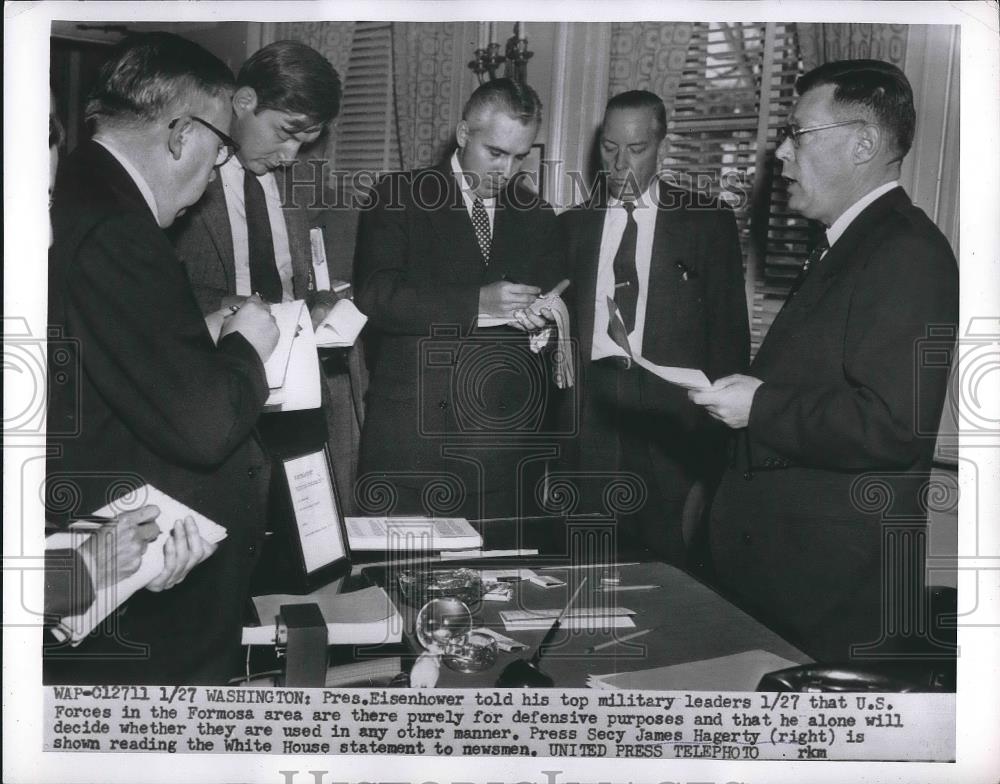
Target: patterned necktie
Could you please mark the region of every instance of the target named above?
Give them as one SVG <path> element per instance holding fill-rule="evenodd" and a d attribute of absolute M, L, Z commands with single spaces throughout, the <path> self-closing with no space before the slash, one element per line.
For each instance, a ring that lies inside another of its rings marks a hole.
<path fill-rule="evenodd" d="M 824 232 L 819 242 L 809 255 L 804 262 L 802 267 L 788 294 L 789 299 L 800 289 L 809 273 L 810 268 L 815 265 L 829 248 L 827 239 Z"/>
<path fill-rule="evenodd" d="M 244 171 L 244 193 L 245 213 L 247 226 L 248 258 L 252 291 L 259 294 L 265 301 L 275 303 L 282 301 L 282 287 L 276 264 L 269 216 L 262 186 L 258 177 L 249 171 Z"/>
<path fill-rule="evenodd" d="M 491 230 L 488 215 L 482 200 L 477 196 L 473 201 L 472 220 L 476 235 L 477 240 L 485 265 L 489 266 L 491 254 Z"/>
<path fill-rule="evenodd" d="M 639 287 L 636 265 L 636 252 L 638 228 L 633 214 L 635 207 L 635 202 L 623 202 L 622 207 L 627 211 L 627 220 L 624 232 L 613 262 L 615 284 L 614 301 L 620 313 L 627 332 L 630 333 L 634 330 Z"/>

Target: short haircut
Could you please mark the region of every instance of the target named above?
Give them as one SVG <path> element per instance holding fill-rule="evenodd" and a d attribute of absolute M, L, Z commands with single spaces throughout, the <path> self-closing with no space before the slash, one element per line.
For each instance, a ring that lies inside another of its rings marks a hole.
<path fill-rule="evenodd" d="M 834 85 L 833 101 L 839 104 L 863 107 L 870 119 L 890 132 L 895 151 L 900 159 L 906 156 L 911 147 L 915 131 L 916 119 L 911 86 L 903 72 L 896 66 L 883 61 L 866 59 L 826 62 L 799 78 L 796 83 L 796 90 L 801 95 L 821 85 Z"/>
<path fill-rule="evenodd" d="M 643 90 L 630 90 L 618 94 L 611 98 L 605 109 L 605 117 L 613 110 L 648 109 L 652 111 L 657 125 L 657 137 L 660 141 L 665 137 L 667 129 L 667 122 L 665 105 L 659 96 L 649 91 Z"/>
<path fill-rule="evenodd" d="M 542 122 L 542 104 L 535 90 L 528 85 L 508 78 L 502 78 L 486 82 L 479 86 L 470 97 L 463 108 L 462 119 L 468 122 L 473 118 L 489 110 L 499 111 L 517 120 L 523 125 Z"/>
<path fill-rule="evenodd" d="M 301 130 L 330 122 L 340 112 L 341 86 L 339 75 L 329 61 L 313 48 L 296 41 L 282 40 L 268 45 L 254 53 L 243 65 L 237 77 L 237 87 L 251 87 L 257 95 L 257 112 L 267 109 L 292 114 L 305 115 L 309 120 L 301 125 Z"/>
<path fill-rule="evenodd" d="M 96 85 L 89 96 L 85 112 L 86 120 L 108 121 L 118 124 L 147 124 L 162 119 L 167 110 L 174 110 L 178 103 L 202 97 L 214 98 L 231 94 L 234 84 L 233 74 L 223 62 L 200 46 L 177 35 L 161 32 L 131 35 L 116 46 L 111 59 L 101 68 Z"/>

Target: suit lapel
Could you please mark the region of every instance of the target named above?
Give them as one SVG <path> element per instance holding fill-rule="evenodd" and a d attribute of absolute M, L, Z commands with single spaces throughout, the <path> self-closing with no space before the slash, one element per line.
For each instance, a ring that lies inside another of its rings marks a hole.
<path fill-rule="evenodd" d="M 768 345 L 780 344 L 784 335 L 798 321 L 809 318 L 815 306 L 843 272 L 859 260 L 858 248 L 865 240 L 878 233 L 878 225 L 891 210 L 910 204 L 910 199 L 900 186 L 878 198 L 858 215 L 827 253 L 807 276 L 795 296 L 783 306 L 774 321 L 752 365 L 756 366 L 768 356 Z"/>
<path fill-rule="evenodd" d="M 576 276 L 579 287 L 578 293 L 579 301 L 579 339 L 581 355 L 585 363 L 591 359 L 595 317 L 596 283 L 606 207 L 602 204 L 581 211 L 580 220 L 580 236 L 578 242 L 578 248 L 580 263 Z"/>
<path fill-rule="evenodd" d="M 650 262 L 643 335 L 643 354 L 647 355 L 646 345 L 662 340 L 665 331 L 658 326 L 663 318 L 670 324 L 676 311 L 675 304 L 681 292 L 679 287 L 701 285 L 695 280 L 685 279 L 682 274 L 686 271 L 696 274 L 700 274 L 691 241 L 695 232 L 688 230 L 688 215 L 686 210 L 670 209 L 659 205 L 657 211 Z M 665 190 L 666 186 L 661 185 L 660 205 L 669 205 L 673 202 Z M 675 324 L 673 329 L 682 328 L 685 325 Z"/>
<path fill-rule="evenodd" d="M 289 197 L 293 195 L 294 191 L 285 180 L 290 173 L 290 169 L 282 169 L 274 173 L 278 182 L 279 192 L 282 196 L 283 207 L 282 212 L 285 220 L 293 277 L 293 292 L 296 299 L 304 299 L 309 291 L 312 278 L 312 252 L 308 214 L 304 206 L 289 204 Z"/>
<path fill-rule="evenodd" d="M 477 271 L 481 277 L 483 270 L 482 255 L 456 178 L 451 169 L 450 157 L 443 165 L 429 170 L 418 176 L 415 195 L 418 203 L 417 208 L 421 209 L 421 203 L 431 206 L 426 210 L 430 221 L 443 246 L 450 248 L 450 252 L 442 254 L 449 262 L 455 275 L 467 281 L 472 273 Z"/>
<path fill-rule="evenodd" d="M 203 197 L 197 217 L 202 222 L 216 250 L 217 257 L 225 276 L 228 290 L 235 291 L 235 256 L 232 237 L 232 231 L 221 176 L 217 176 L 209 185 Z"/>

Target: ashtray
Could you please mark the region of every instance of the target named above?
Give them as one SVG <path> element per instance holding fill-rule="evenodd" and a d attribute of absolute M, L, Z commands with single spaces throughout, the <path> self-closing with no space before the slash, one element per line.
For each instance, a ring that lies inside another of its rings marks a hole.
<path fill-rule="evenodd" d="M 498 654 L 498 647 L 495 639 L 487 635 L 477 632 L 470 632 L 447 645 L 442 656 L 444 662 L 450 669 L 464 673 L 474 673 L 486 670 L 495 664 Z"/>
<path fill-rule="evenodd" d="M 405 601 L 412 606 L 422 606 L 431 599 L 446 598 L 455 598 L 471 606 L 478 604 L 482 596 L 482 584 L 478 571 L 464 568 L 450 570 L 403 571 L 398 578 L 400 590 Z"/>

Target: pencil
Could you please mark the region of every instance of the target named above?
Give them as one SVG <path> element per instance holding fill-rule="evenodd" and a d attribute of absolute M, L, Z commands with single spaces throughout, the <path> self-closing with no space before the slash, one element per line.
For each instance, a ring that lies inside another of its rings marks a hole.
<path fill-rule="evenodd" d="M 634 632 L 604 643 L 588 648 L 586 652 L 591 653 L 602 650 L 622 642 L 628 641 L 647 634 L 654 630 L 651 628 Z"/>

